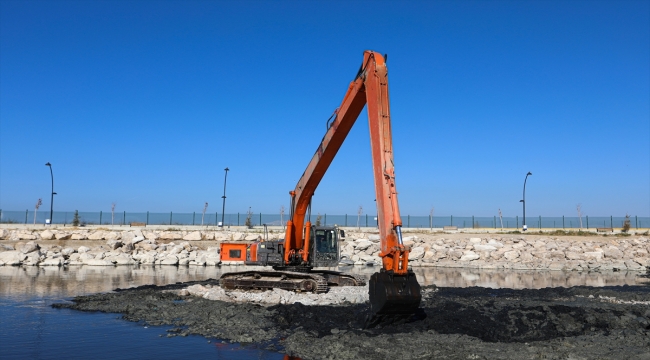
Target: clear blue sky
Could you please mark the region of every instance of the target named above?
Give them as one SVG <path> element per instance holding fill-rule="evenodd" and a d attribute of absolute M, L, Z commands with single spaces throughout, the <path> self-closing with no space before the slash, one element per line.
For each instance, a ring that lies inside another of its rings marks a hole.
<path fill-rule="evenodd" d="M 582 204 L 583 214 L 597 216 L 650 215 L 650 1 L 40 1 L 0 1 L 0 6 L 0 209 L 8 210 L 32 209 L 39 196 L 49 210 L 50 174 L 45 162 L 53 163 L 56 193 L 55 210 L 108 211 L 113 201 L 117 211 L 199 212 L 207 200 L 210 211 L 221 211 L 224 170 L 228 166 L 227 212 L 279 213 L 280 205 L 289 206 L 289 195 L 324 134 L 326 120 L 338 105 L 360 65 L 365 48 L 387 53 L 397 180 L 402 215 L 428 215 L 432 206 L 436 215 L 494 216 L 500 207 L 504 216 L 520 215 L 523 180 L 528 170 L 534 174 L 527 180 L 527 215 L 574 216 L 576 204 Z M 366 213 L 375 213 L 367 118 L 363 112 L 313 198 L 314 213 L 354 214 L 360 204 Z"/>

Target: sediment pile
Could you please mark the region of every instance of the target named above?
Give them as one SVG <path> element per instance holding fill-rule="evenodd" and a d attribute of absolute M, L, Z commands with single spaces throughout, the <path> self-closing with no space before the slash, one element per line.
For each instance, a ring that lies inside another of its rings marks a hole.
<path fill-rule="evenodd" d="M 576 236 L 500 234 L 428 233 L 407 233 L 403 242 L 412 248 L 409 255 L 410 265 L 416 267 L 457 267 L 489 269 L 553 270 L 577 271 L 592 270 L 614 271 L 621 270 L 644 271 L 650 266 L 650 240 L 643 236 Z M 42 230 L 16 229 L 0 229 L 0 265 L 27 265 L 50 266 L 78 265 L 101 266 L 144 264 L 144 265 L 213 266 L 220 264 L 219 244 L 224 241 L 254 241 L 262 238 L 260 233 L 249 233 L 232 231 L 166 230 L 50 229 Z M 341 242 L 342 263 L 360 265 L 380 265 L 379 253 L 380 247 L 378 234 L 348 231 L 346 240 Z M 270 233 L 270 239 L 277 239 L 280 233 Z"/>
<path fill-rule="evenodd" d="M 236 303 L 185 295 L 180 289 L 191 284 L 177 284 L 163 287 L 150 286 L 104 294 L 77 297 L 70 303 L 53 304 L 54 307 L 91 311 L 121 313 L 126 320 L 144 322 L 151 325 L 169 325 L 159 329 L 161 336 L 186 336 L 192 334 L 244 343 L 253 343 L 262 348 L 283 352 L 306 359 L 384 359 L 391 357 L 407 359 L 426 358 L 480 359 L 525 359 L 534 358 L 557 359 L 647 359 L 650 354 L 650 294 L 648 286 L 550 288 L 531 290 L 423 287 L 421 310 L 408 323 L 388 324 L 373 328 L 364 328 L 367 304 L 352 304 L 343 306 L 321 305 L 307 306 L 301 303 L 266 306 L 246 302 Z M 217 287 L 216 282 L 199 284 L 204 288 Z"/>

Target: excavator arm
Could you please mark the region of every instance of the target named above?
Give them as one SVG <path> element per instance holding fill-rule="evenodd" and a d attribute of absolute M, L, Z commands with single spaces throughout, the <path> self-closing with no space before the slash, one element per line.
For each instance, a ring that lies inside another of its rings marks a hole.
<path fill-rule="evenodd" d="M 309 266 L 309 244 L 311 224 L 307 216 L 310 209 L 311 198 L 334 158 L 362 110 L 367 105 L 371 144 L 371 148 L 381 246 L 382 270 L 371 277 L 370 286 L 370 300 L 373 314 L 404 314 L 413 313 L 418 307 L 421 299 L 420 288 L 415 276 L 408 268 L 408 255 L 410 248 L 403 245 L 401 231 L 402 224 L 399 210 L 395 180 L 388 89 L 388 79 L 385 58 L 378 53 L 365 50 L 363 62 L 356 77 L 350 84 L 341 104 L 328 123 L 328 129 L 321 142 L 294 190 L 290 192 L 291 198 L 291 215 L 286 227 L 284 261 L 286 266 Z"/>

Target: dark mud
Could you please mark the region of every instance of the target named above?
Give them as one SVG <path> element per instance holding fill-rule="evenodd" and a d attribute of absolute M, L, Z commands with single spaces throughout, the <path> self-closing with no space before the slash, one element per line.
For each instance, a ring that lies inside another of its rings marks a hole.
<path fill-rule="evenodd" d="M 549 288 L 536 290 L 521 290 L 478 288 L 437 288 L 433 286 L 423 288 L 422 311 L 407 323 L 381 326 L 370 329 L 363 329 L 366 305 L 336 306 L 306 306 L 299 304 L 264 307 L 259 305 L 214 301 L 193 297 L 182 297 L 171 291 L 188 285 L 177 284 L 163 287 L 150 286 L 74 298 L 72 303 L 55 304 L 54 307 L 90 311 L 121 313 L 126 320 L 143 322 L 153 325 L 174 325 L 168 336 L 195 334 L 238 342 L 255 343 L 264 348 L 275 349 L 306 359 L 384 359 L 388 358 L 499 359 L 650 359 L 650 286 Z"/>

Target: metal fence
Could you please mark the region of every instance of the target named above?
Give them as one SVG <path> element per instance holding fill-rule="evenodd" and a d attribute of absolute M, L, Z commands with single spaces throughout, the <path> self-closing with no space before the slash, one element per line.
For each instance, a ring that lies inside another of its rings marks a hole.
<path fill-rule="evenodd" d="M 99 211 L 100 212 L 78 212 L 79 224 L 92 225 L 126 225 L 136 222 L 148 225 L 193 225 L 216 226 L 222 220 L 222 215 L 218 213 L 190 213 L 128 212 L 124 211 L 115 213 Z M 402 215 L 403 226 L 407 228 L 441 228 L 445 226 L 455 226 L 459 228 L 515 229 L 523 226 L 523 219 L 518 216 L 501 218 L 497 216 L 489 217 L 461 216 L 418 216 Z M 525 221 L 529 229 L 541 228 L 566 229 L 622 228 L 626 218 L 622 216 L 586 216 L 582 218 L 559 216 L 554 217 L 536 216 L 528 216 Z M 359 216 L 355 214 L 335 215 L 311 215 L 311 222 L 323 225 L 336 225 L 350 227 L 377 227 L 376 215 L 363 214 Z M 44 224 L 49 217 L 49 211 L 10 211 L 0 210 L 0 223 L 33 224 Z M 258 213 L 250 215 L 250 225 L 255 226 L 263 225 L 278 226 L 289 220 L 287 215 Z M 227 213 L 223 216 L 223 226 L 245 226 L 248 213 Z M 72 224 L 76 211 L 55 211 L 53 215 L 52 224 Z M 630 229 L 650 228 L 650 217 L 630 216 Z"/>

